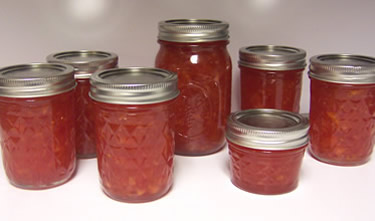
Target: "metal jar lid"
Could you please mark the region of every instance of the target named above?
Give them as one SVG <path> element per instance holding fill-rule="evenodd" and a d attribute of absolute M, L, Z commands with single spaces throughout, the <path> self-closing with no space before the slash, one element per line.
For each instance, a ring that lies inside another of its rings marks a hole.
<path fill-rule="evenodd" d="M 130 68 L 110 69 L 94 73 L 90 80 L 91 87 L 89 95 L 94 100 L 106 103 L 119 104 L 149 104 L 163 102 L 176 98 L 179 93 L 177 86 L 177 75 L 173 72 L 162 69 L 155 68 L 135 67 L 128 67 Z"/>
<path fill-rule="evenodd" d="M 375 83 L 375 58 L 366 56 L 349 54 L 325 54 L 315 56 L 310 59 L 309 74 L 310 77 L 316 79 L 324 81 L 336 83 L 357 84 L 366 84 Z"/>
<path fill-rule="evenodd" d="M 209 42 L 223 40 L 228 40 L 229 38 L 228 32 L 229 24 L 225 22 L 217 20 L 201 19 L 176 19 L 172 20 L 168 20 L 159 22 L 159 32 L 158 39 L 167 41 L 176 42 L 196 43 L 199 42 Z"/>
<path fill-rule="evenodd" d="M 74 68 L 69 65 L 53 63 L 32 63 L 28 64 L 23 64 L 6 67 L 0 69 L 0 96 L 19 98 L 25 98 L 49 96 L 62 93 L 70 90 L 74 88 L 76 84 L 74 78 Z"/>
<path fill-rule="evenodd" d="M 264 70 L 272 70 L 276 71 L 291 70 L 304 69 L 306 65 L 305 58 L 307 53 L 302 49 L 286 46 L 268 45 L 259 45 L 255 46 L 243 47 L 239 49 L 239 65 L 252 68 Z"/>
<path fill-rule="evenodd" d="M 113 68 L 117 67 L 118 61 L 118 56 L 114 53 L 101 51 L 81 50 L 71 51 L 62 52 L 51 54 L 47 57 L 47 61 L 51 63 L 60 63 L 72 65 L 76 69 L 75 78 L 78 79 L 85 79 L 90 78 L 91 74 L 97 71 L 102 70 Z"/>
<path fill-rule="evenodd" d="M 285 150 L 298 148 L 307 144 L 308 140 L 308 133 L 309 125 L 307 119 L 299 114 L 281 110 L 271 109 L 248 109 L 250 110 L 239 111 L 231 114 L 228 120 L 226 134 L 227 139 L 231 142 L 238 145 L 254 149 L 265 150 Z"/>

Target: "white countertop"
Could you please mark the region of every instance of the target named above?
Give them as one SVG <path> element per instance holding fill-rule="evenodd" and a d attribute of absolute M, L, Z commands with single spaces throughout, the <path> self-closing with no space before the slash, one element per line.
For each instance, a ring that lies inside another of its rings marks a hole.
<path fill-rule="evenodd" d="M 286 194 L 266 196 L 248 193 L 237 188 L 230 182 L 228 167 L 228 152 L 226 148 L 218 153 L 203 157 L 175 157 L 174 185 L 171 191 L 161 199 L 149 203 L 133 204 L 118 202 L 109 198 L 101 191 L 98 176 L 96 159 L 80 160 L 77 172 L 73 179 L 67 183 L 58 187 L 46 190 L 33 191 L 19 189 L 10 185 L 5 176 L 3 168 L 0 168 L 0 220 L 8 221 L 19 220 L 57 221 L 76 220 L 219 220 L 239 220 L 243 218 L 250 220 L 270 220 L 306 221 L 329 220 L 351 221 L 355 220 L 366 221 L 374 220 L 375 176 L 375 159 L 362 166 L 352 167 L 339 167 L 321 163 L 313 159 L 310 155 L 306 154 L 302 165 L 299 185 L 295 191 Z"/>

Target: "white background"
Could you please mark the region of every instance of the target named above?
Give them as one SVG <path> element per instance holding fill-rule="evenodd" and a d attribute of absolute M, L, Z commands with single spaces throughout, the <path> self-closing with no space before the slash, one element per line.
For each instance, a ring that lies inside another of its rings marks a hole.
<path fill-rule="evenodd" d="M 233 75 L 232 110 L 237 110 L 239 102 L 239 72 L 237 66 L 239 47 L 260 44 L 278 44 L 304 48 L 307 52 L 307 57 L 324 53 L 352 53 L 375 56 L 375 1 L 369 0 L 282 0 L 147 0 L 35 0 L 31 1 L 0 0 L 0 67 L 14 64 L 44 61 L 46 56 L 51 53 L 68 50 L 86 49 L 112 51 L 120 55 L 120 67 L 131 66 L 153 66 L 153 61 L 158 49 L 157 38 L 157 21 L 174 18 L 206 18 L 224 20 L 230 23 L 230 43 L 228 47 L 232 57 Z M 232 220 L 240 218 L 254 220 L 374 220 L 375 198 L 375 158 L 364 166 L 348 168 L 332 166 L 319 163 L 306 154 L 302 167 L 299 187 L 291 193 L 277 196 L 264 196 L 247 193 L 238 189 L 231 184 L 227 167 L 227 148 L 219 153 L 205 157 L 176 157 L 175 182 L 172 191 L 163 198 L 152 203 L 138 204 L 119 203 L 108 198 L 100 190 L 95 160 L 80 160 L 76 176 L 65 185 L 45 191 L 26 191 L 12 187 L 7 181 L 1 164 L 0 169 L 0 220 L 147 220 Z M 305 72 L 301 105 L 301 112 L 309 112 L 309 80 Z"/>

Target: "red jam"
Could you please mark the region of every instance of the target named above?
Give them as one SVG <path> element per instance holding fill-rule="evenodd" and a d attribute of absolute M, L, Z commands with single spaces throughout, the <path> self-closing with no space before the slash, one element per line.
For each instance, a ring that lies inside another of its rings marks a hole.
<path fill-rule="evenodd" d="M 373 150 L 375 133 L 375 124 L 373 119 L 375 114 L 375 85 L 365 85 L 343 84 L 326 82 L 311 78 L 311 93 L 310 116 L 311 127 L 310 132 L 311 146 L 309 150 L 312 155 L 319 160 L 327 163 L 346 166 L 363 164 L 368 161 Z"/>
<path fill-rule="evenodd" d="M 302 78 L 303 69 L 296 70 L 276 71 L 255 69 L 248 67 L 240 66 L 241 74 L 241 109 L 266 108 L 271 108 L 285 110 L 295 112 L 299 112 L 299 106 L 301 94 Z"/>
<path fill-rule="evenodd" d="M 75 92 L 76 121 L 76 128 L 77 132 L 76 137 L 76 146 L 77 156 L 81 158 L 91 158 L 96 156 L 95 137 L 93 111 L 93 105 L 91 100 L 88 95 L 90 87 L 89 79 L 76 79 L 77 85 Z"/>
<path fill-rule="evenodd" d="M 293 190 L 297 187 L 299 174 L 300 169 L 306 146 L 306 145 L 299 148 L 288 150 L 279 150 L 275 151 L 265 150 L 261 150 L 244 147 L 228 142 L 229 144 L 230 163 L 231 179 L 232 183 L 241 189 L 253 193 L 269 195 L 267 194 L 280 194 L 289 192 Z"/>
<path fill-rule="evenodd" d="M 61 94 L 50 96 L 34 98 L 14 98 L 0 97 L 0 127 L 2 151 L 4 167 L 9 180 L 15 186 L 28 189 L 42 189 L 55 186 L 66 182 L 74 173 L 76 164 L 74 110 L 74 103 L 70 102 L 74 99 L 74 92 L 70 91 Z"/>
<path fill-rule="evenodd" d="M 105 193 L 114 199 L 127 202 L 142 202 L 154 200 L 166 194 L 171 187 L 172 183 L 173 158 L 174 146 L 173 120 L 174 112 L 173 106 L 174 102 L 170 101 L 162 103 L 143 105 L 130 105 L 110 104 L 94 101 L 94 112 L 96 127 L 96 134 L 98 165 L 102 187 Z"/>
<path fill-rule="evenodd" d="M 196 43 L 182 43 L 159 40 L 160 45 L 160 49 L 157 55 L 155 65 L 160 68 L 166 69 L 178 73 L 178 84 L 181 94 L 176 101 L 176 153 L 184 155 L 201 155 L 213 153 L 221 149 L 225 144 L 225 129 L 226 119 L 230 113 L 231 103 L 231 62 L 230 57 L 226 48 L 228 41 L 223 41 Z"/>

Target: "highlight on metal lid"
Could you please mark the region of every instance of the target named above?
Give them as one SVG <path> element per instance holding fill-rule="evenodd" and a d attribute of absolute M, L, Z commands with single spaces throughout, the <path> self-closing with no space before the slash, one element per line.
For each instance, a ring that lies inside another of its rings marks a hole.
<path fill-rule="evenodd" d="M 60 63 L 72 65 L 75 69 L 76 73 L 75 72 L 75 77 L 81 79 L 90 78 L 91 74 L 97 71 L 102 70 L 113 68 L 117 67 L 118 61 L 118 55 L 114 53 L 110 52 L 89 50 L 79 50 L 75 51 L 69 51 L 54 53 L 47 56 L 47 61 L 51 63 Z"/>
<path fill-rule="evenodd" d="M 309 72 L 309 76 L 312 78 L 334 83 L 361 84 L 375 83 L 375 58 L 373 57 L 359 55 L 349 54 L 324 54 L 322 55 L 313 56 L 310 60 Z"/>
<path fill-rule="evenodd" d="M 229 24 L 223 21 L 206 19 L 173 19 L 159 22 L 158 26 L 159 28 L 159 32 L 158 39 L 161 40 L 176 42 L 185 42 L 189 43 L 200 42 L 207 42 L 224 40 L 228 40 L 229 36 L 228 32 Z"/>
<path fill-rule="evenodd" d="M 62 93 L 73 89 L 76 85 L 74 77 L 74 68 L 69 65 L 53 63 L 32 63 L 28 64 L 22 64 L 5 67 L 0 69 L 0 96 L 7 97 L 21 98 L 40 97 L 48 96 Z"/>
<path fill-rule="evenodd" d="M 295 149 L 306 145 L 308 141 L 308 134 L 309 124 L 307 119 L 299 114 L 281 110 L 273 109 L 248 109 L 250 110 L 239 111 L 231 114 L 228 119 L 226 134 L 227 139 L 231 142 L 238 145 L 254 149 L 265 150 L 282 150 Z"/>
<path fill-rule="evenodd" d="M 117 68 L 100 71 L 93 74 L 90 80 L 91 87 L 89 95 L 94 100 L 106 103 L 119 104 L 149 104 L 162 102 L 174 99 L 179 95 L 179 91 L 177 87 L 177 75 L 173 72 L 158 68 L 136 67 L 130 67 L 126 68 Z"/>
<path fill-rule="evenodd" d="M 302 49 L 287 46 L 269 45 L 257 45 L 253 46 L 249 46 L 240 48 L 239 53 L 239 65 L 252 68 L 266 70 L 273 70 L 277 71 L 288 70 L 304 69 L 306 65 L 305 56 L 306 58 L 306 52 Z"/>

